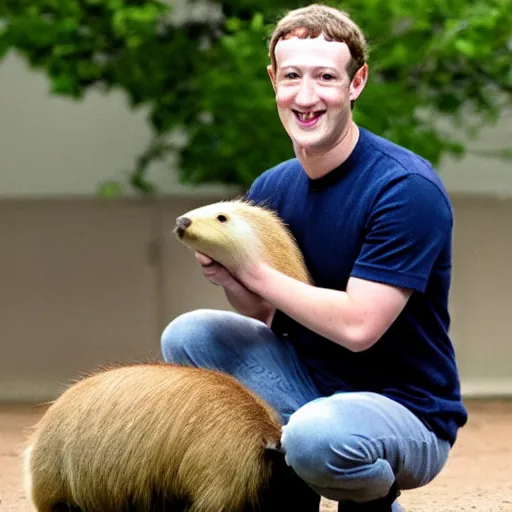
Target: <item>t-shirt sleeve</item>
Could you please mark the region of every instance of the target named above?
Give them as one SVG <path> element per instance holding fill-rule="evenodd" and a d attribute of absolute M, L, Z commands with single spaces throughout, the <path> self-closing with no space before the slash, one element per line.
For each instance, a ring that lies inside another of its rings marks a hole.
<path fill-rule="evenodd" d="M 451 207 L 446 197 L 436 184 L 419 175 L 411 174 L 394 183 L 383 192 L 372 209 L 366 227 L 366 233 L 361 251 L 356 261 L 351 276 L 376 281 L 407 288 L 424 293 L 431 270 L 441 251 L 450 243 L 453 220 Z"/>

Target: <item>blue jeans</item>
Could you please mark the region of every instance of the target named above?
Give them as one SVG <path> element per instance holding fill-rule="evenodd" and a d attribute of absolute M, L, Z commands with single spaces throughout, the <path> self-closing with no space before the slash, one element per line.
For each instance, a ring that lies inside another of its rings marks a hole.
<path fill-rule="evenodd" d="M 450 446 L 448 442 L 439 439 L 407 408 L 379 394 L 368 392 L 340 392 L 330 396 L 321 396 L 290 342 L 278 337 L 262 322 L 228 311 L 198 310 L 178 316 L 164 330 L 161 341 L 164 360 L 168 362 L 218 369 L 234 376 L 272 405 L 280 414 L 284 424 L 282 439 L 287 464 L 320 495 L 340 503 L 339 510 L 343 510 L 343 503 L 350 503 L 352 508 L 363 511 L 368 503 L 386 496 L 394 482 L 402 489 L 413 489 L 427 484 L 441 471 L 448 457 Z M 402 510 L 395 500 L 392 510 Z"/>

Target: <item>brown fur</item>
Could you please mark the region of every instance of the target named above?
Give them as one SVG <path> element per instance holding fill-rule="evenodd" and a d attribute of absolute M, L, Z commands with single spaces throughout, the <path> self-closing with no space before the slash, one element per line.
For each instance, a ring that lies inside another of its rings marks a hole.
<path fill-rule="evenodd" d="M 26 489 L 39 512 L 51 512 L 66 504 L 88 512 L 133 511 L 141 512 L 160 511 L 217 512 L 259 510 L 257 501 L 271 482 L 277 467 L 272 460 L 280 462 L 281 471 L 285 471 L 284 456 L 275 450 L 280 441 L 281 425 L 276 412 L 260 398 L 231 377 L 217 371 L 159 363 L 143 363 L 105 369 L 89 375 L 70 386 L 49 408 L 35 427 L 25 454 Z M 269 507 L 263 510 L 279 510 Z"/>
<path fill-rule="evenodd" d="M 215 203 L 189 211 L 177 219 L 175 232 L 180 240 L 191 249 L 206 254 L 223 265 L 234 275 L 248 261 L 262 260 L 279 271 L 296 279 L 309 284 L 313 282 L 305 263 L 303 256 L 294 237 L 285 223 L 274 211 L 244 200 L 234 200 Z M 225 216 L 225 221 L 219 221 L 219 215 Z M 184 223 L 184 219 L 191 223 L 187 227 Z"/>

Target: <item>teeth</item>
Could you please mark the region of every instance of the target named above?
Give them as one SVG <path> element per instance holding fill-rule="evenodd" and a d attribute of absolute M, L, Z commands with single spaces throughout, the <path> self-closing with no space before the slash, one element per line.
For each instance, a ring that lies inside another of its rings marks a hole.
<path fill-rule="evenodd" d="M 307 113 L 301 113 L 300 115 L 301 119 L 305 120 L 309 120 L 313 118 L 315 115 L 315 113 L 314 112 L 311 112 Z"/>

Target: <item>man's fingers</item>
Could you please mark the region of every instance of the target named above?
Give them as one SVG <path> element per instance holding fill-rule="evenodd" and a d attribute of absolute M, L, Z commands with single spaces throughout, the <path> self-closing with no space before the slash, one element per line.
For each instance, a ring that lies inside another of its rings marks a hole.
<path fill-rule="evenodd" d="M 202 266 L 206 266 L 210 265 L 213 261 L 212 259 L 202 253 L 196 252 L 195 255 L 196 255 L 196 259 Z"/>

